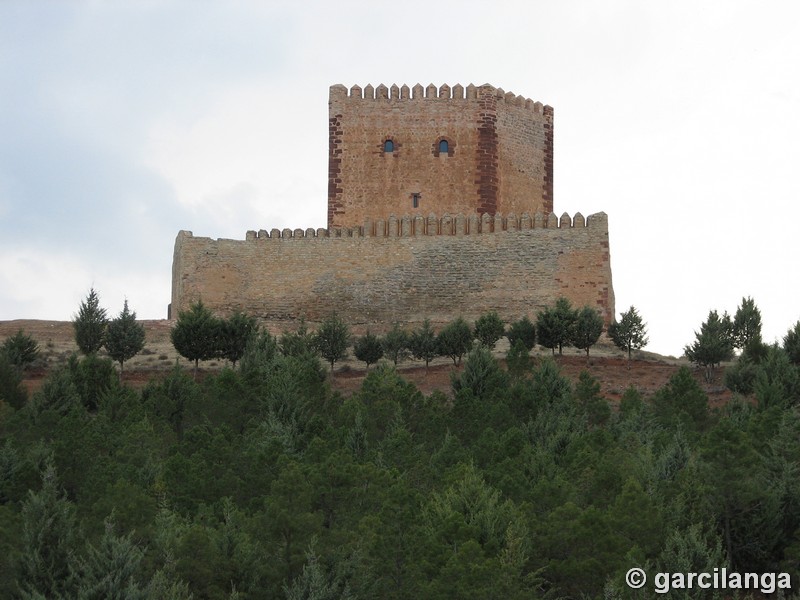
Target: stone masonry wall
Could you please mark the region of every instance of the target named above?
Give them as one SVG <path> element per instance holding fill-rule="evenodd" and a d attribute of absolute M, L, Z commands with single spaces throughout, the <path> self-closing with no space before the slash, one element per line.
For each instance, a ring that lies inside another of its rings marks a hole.
<path fill-rule="evenodd" d="M 505 199 L 501 211 L 522 213 L 530 208 L 520 201 L 527 200 L 533 193 L 540 202 L 536 209 L 546 214 L 553 211 L 553 109 L 548 106 L 540 107 L 533 106 L 533 113 L 540 118 L 531 119 L 531 107 L 526 100 L 510 93 L 505 95 L 503 102 L 499 102 L 497 113 L 498 161 L 500 174 L 498 196 Z"/>
<path fill-rule="evenodd" d="M 352 325 L 376 325 L 376 330 L 386 329 L 392 322 L 415 323 L 427 318 L 440 325 L 460 315 L 470 320 L 495 308 L 505 320 L 515 320 L 526 314 L 535 319 L 536 312 L 564 295 L 575 305 L 596 307 L 608 323 L 615 313 L 611 275 L 607 217 L 603 212 L 585 218 L 537 214 L 519 216 L 410 216 L 365 222 L 362 227 L 248 232 L 245 240 L 209 239 L 182 230 L 176 240 L 173 267 L 172 318 L 199 299 L 220 315 L 238 309 L 272 322 L 305 318 L 313 324 L 335 311 Z"/>
<path fill-rule="evenodd" d="M 552 212 L 553 126 L 553 109 L 486 84 L 482 86 L 405 86 L 352 87 L 349 91 L 342 85 L 331 86 L 329 101 L 329 171 L 328 226 L 335 227 L 360 225 L 367 218 L 375 219 L 417 210 L 439 214 Z M 449 151 L 445 154 L 437 150 L 441 140 L 448 141 Z M 385 140 L 393 141 L 394 151 L 384 152 Z M 413 194 L 420 194 L 418 208 L 413 206 Z"/>

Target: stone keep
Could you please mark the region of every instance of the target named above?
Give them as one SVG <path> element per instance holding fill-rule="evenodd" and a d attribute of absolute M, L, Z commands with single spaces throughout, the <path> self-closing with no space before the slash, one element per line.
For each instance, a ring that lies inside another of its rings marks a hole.
<path fill-rule="evenodd" d="M 328 228 L 248 231 L 244 240 L 210 239 L 182 230 L 176 239 L 173 263 L 171 318 L 199 299 L 221 315 L 240 309 L 276 326 L 302 317 L 314 324 L 335 311 L 352 325 L 385 329 L 395 322 L 414 324 L 428 318 L 438 325 L 460 316 L 473 320 L 489 310 L 497 310 L 506 321 L 535 315 L 563 295 L 576 306 L 591 305 L 609 322 L 615 313 L 611 274 L 607 217 L 604 213 L 557 217 L 553 212 L 553 109 L 490 86 L 367 87 L 330 87 Z"/>
<path fill-rule="evenodd" d="M 553 208 L 553 108 L 490 86 L 429 86 L 425 91 L 419 84 L 410 90 L 407 86 L 352 88 L 337 85 L 330 88 L 329 105 L 329 150 L 328 227 L 361 226 L 366 218 L 374 219 L 414 212 L 442 214 L 551 213 Z"/>

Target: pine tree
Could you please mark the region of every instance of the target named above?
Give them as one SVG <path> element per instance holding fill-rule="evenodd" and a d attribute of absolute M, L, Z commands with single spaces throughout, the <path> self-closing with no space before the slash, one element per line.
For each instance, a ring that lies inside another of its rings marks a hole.
<path fill-rule="evenodd" d="M 528 351 L 532 350 L 536 343 L 536 329 L 534 325 L 526 315 L 519 320 L 512 323 L 505 335 L 509 341 L 509 346 L 513 348 L 516 341 L 520 339 Z"/>
<path fill-rule="evenodd" d="M 575 388 L 574 396 L 578 404 L 583 410 L 586 416 L 588 424 L 594 426 L 603 424 L 611 417 L 611 411 L 607 401 L 602 395 L 599 381 L 587 372 L 583 371 L 579 374 L 579 378 Z"/>
<path fill-rule="evenodd" d="M 346 357 L 350 338 L 350 332 L 346 323 L 337 315 L 333 314 L 325 320 L 317 331 L 314 338 L 316 347 L 320 355 L 330 363 L 332 374 L 335 362 Z"/>
<path fill-rule="evenodd" d="M 517 379 L 522 378 L 525 374 L 530 372 L 533 363 L 529 353 L 529 350 L 522 339 L 516 339 L 509 349 L 506 355 L 506 363 L 507 369 L 512 378 Z"/>
<path fill-rule="evenodd" d="M 367 331 L 365 335 L 355 340 L 354 347 L 354 354 L 357 359 L 366 363 L 367 371 L 370 365 L 375 363 L 383 357 L 384 351 L 379 338 L 373 334 Z"/>
<path fill-rule="evenodd" d="M 664 541 L 664 545 L 658 559 L 658 569 L 663 572 L 713 572 L 715 568 L 728 567 L 729 563 L 725 554 L 720 536 L 716 532 L 706 531 L 700 523 L 694 523 L 683 529 L 675 529 L 671 531 Z M 702 595 L 710 600 L 721 600 L 724 596 L 720 592 Z"/>
<path fill-rule="evenodd" d="M 428 319 L 425 319 L 421 327 L 417 330 L 413 331 L 409 339 L 409 347 L 414 358 L 424 361 L 427 371 L 430 361 L 437 357 L 439 354 L 436 335 Z"/>
<path fill-rule="evenodd" d="M 760 311 L 752 298 L 747 297 L 743 299 L 734 316 L 731 333 L 734 347 L 743 350 L 755 344 L 761 344 L 761 330 L 762 324 Z"/>
<path fill-rule="evenodd" d="M 99 306 L 99 296 L 95 289 L 91 288 L 86 300 L 81 303 L 78 313 L 73 317 L 73 323 L 76 343 L 83 354 L 87 355 L 97 353 L 102 347 L 105 340 L 106 327 L 108 322 L 106 310 Z"/>
<path fill-rule="evenodd" d="M 454 370 L 451 374 L 451 384 L 453 392 L 457 394 L 461 389 L 470 389 L 475 398 L 484 399 L 493 393 L 497 393 L 506 387 L 506 376 L 492 355 L 490 350 L 484 346 L 479 345 L 470 351 L 466 358 L 463 372 L 459 374 Z"/>
<path fill-rule="evenodd" d="M 556 347 L 561 356 L 563 352 L 563 346 L 570 344 L 572 339 L 578 312 L 572 308 L 570 302 L 566 298 L 560 297 L 554 307 L 549 307 L 539 313 L 536 326 L 540 345 L 552 349 L 554 356 Z"/>
<path fill-rule="evenodd" d="M 279 342 L 281 353 L 286 356 L 300 357 L 307 355 L 315 355 L 317 351 L 313 334 L 309 333 L 304 319 L 301 317 L 295 332 L 284 331 Z"/>
<path fill-rule="evenodd" d="M 438 350 L 441 355 L 450 357 L 456 367 L 460 363 L 461 359 L 472 347 L 473 343 L 472 331 L 469 326 L 463 318 L 459 317 L 441 329 L 437 337 Z"/>
<path fill-rule="evenodd" d="M 119 316 L 111 321 L 108 325 L 106 334 L 105 345 L 107 352 L 112 359 L 120 364 L 120 378 L 121 380 L 125 362 L 137 354 L 143 349 L 145 340 L 145 331 L 143 325 L 136 320 L 136 313 L 129 311 L 127 298 L 122 311 Z"/>
<path fill-rule="evenodd" d="M 116 372 L 112 360 L 92 353 L 79 361 L 76 355 L 71 356 L 67 364 L 70 373 L 70 377 L 84 406 L 94 412 L 99 406 L 104 396 L 119 380 L 119 376 Z"/>
<path fill-rule="evenodd" d="M 536 326 L 538 342 L 540 346 L 551 349 L 553 357 L 555 355 L 555 350 L 558 346 L 556 330 L 557 330 L 557 323 L 552 308 L 548 307 L 537 314 Z"/>
<path fill-rule="evenodd" d="M 621 318 L 619 322 L 615 321 L 608 327 L 608 333 L 615 345 L 622 350 L 627 352 L 628 360 L 630 360 L 632 350 L 637 350 L 647 345 L 648 342 L 646 326 L 641 317 L 634 306 L 631 306 L 628 311 L 621 313 Z"/>
<path fill-rule="evenodd" d="M 30 491 L 22 507 L 23 532 L 22 537 L 22 550 L 18 567 L 20 578 L 18 583 L 22 599 L 65 599 L 75 598 L 78 584 L 76 550 L 77 540 L 75 510 L 59 486 L 54 465 L 48 460 L 42 475 L 42 488 L 37 492 Z"/>
<path fill-rule="evenodd" d="M 139 569 L 144 553 L 131 539 L 131 535 L 119 536 L 114 532 L 113 514 L 105 523 L 105 530 L 98 546 L 90 546 L 87 560 L 83 561 L 80 589 L 77 596 L 79 600 L 145 600 L 147 596 L 146 591 L 141 588 L 137 580 Z"/>
<path fill-rule="evenodd" d="M 684 352 L 690 361 L 705 368 L 706 381 L 710 382 L 715 368 L 720 362 L 733 358 L 733 339 L 731 335 L 731 325 L 730 318 L 725 315 L 721 319 L 716 310 L 711 310 L 707 319 L 702 325 L 699 332 L 695 332 L 696 339 L 694 343 L 685 347 Z"/>
<path fill-rule="evenodd" d="M 152 406 L 156 414 L 167 421 L 172 427 L 180 440 L 183 436 L 184 426 L 184 421 L 187 411 L 195 404 L 200 393 L 198 385 L 181 367 L 177 362 L 168 375 L 159 382 L 153 380 L 142 390 L 142 400 L 147 406 Z"/>
<path fill-rule="evenodd" d="M 793 328 L 789 330 L 783 339 L 783 347 L 788 355 L 791 362 L 796 365 L 800 365 L 800 321 L 797 321 Z"/>
<path fill-rule="evenodd" d="M 697 456 L 698 469 L 707 486 L 708 501 L 714 507 L 727 558 L 734 568 L 745 568 L 748 564 L 742 555 L 748 551 L 745 546 L 752 545 L 752 532 L 743 536 L 741 528 L 746 521 L 749 513 L 753 513 L 766 498 L 757 476 L 761 460 L 749 434 L 739 429 L 731 419 L 722 419 L 704 439 L 704 444 Z"/>
<path fill-rule="evenodd" d="M 71 365 L 58 367 L 52 370 L 44 381 L 40 389 L 35 392 L 30 402 L 30 406 L 35 414 L 47 411 L 52 411 L 63 416 L 75 408 L 82 406 L 82 399 L 75 382 L 74 370 Z"/>
<path fill-rule="evenodd" d="M 577 348 L 585 350 L 588 359 L 590 347 L 597 343 L 602 332 L 603 326 L 603 322 L 602 318 L 598 312 L 585 305 L 578 313 L 574 328 L 572 334 L 572 345 Z"/>
<path fill-rule="evenodd" d="M 277 339 L 266 330 L 259 330 L 250 337 L 246 346 L 240 362 L 240 371 L 243 376 L 265 379 L 273 362 L 279 354 L 279 348 Z"/>
<path fill-rule="evenodd" d="M 174 569 L 171 564 L 167 568 L 159 569 L 150 581 L 147 587 L 147 597 L 151 599 L 170 600 L 193 600 L 194 596 L 189 590 L 188 584 L 181 580 L 173 573 Z"/>
<path fill-rule="evenodd" d="M 248 343 L 252 336 L 256 335 L 258 331 L 258 324 L 255 318 L 247 315 L 237 310 L 231 317 L 220 321 L 219 353 L 221 357 L 230 361 L 235 369 L 237 362 L 241 359 L 245 352 Z"/>
<path fill-rule="evenodd" d="M 395 323 L 390 331 L 382 338 L 381 343 L 384 354 L 388 359 L 392 361 L 395 366 L 400 362 L 408 357 L 409 353 L 408 347 L 409 343 L 409 337 L 407 333 L 400 328 L 399 324 Z"/>
<path fill-rule="evenodd" d="M 10 364 L 21 370 L 25 369 L 39 357 L 39 352 L 38 343 L 31 336 L 26 334 L 21 328 L 17 333 L 6 339 L 0 348 L 0 354 L 4 355 Z"/>
<path fill-rule="evenodd" d="M 0 352 L 0 403 L 4 402 L 16 409 L 22 408 L 28 399 L 26 388 L 22 385 L 22 375 L 19 369 L 11 363 L 3 352 Z"/>
<path fill-rule="evenodd" d="M 497 342 L 504 334 L 505 330 L 504 324 L 496 311 L 491 311 L 480 316 L 476 322 L 474 328 L 474 335 L 480 344 L 492 350 Z"/>
<path fill-rule="evenodd" d="M 705 427 L 708 420 L 708 396 L 701 388 L 692 375 L 688 367 L 683 366 L 671 377 L 667 384 L 658 390 L 651 399 L 652 412 L 658 422 L 666 428 L 679 428 L 684 431 L 694 431 L 701 430 Z"/>
<path fill-rule="evenodd" d="M 196 379 L 199 361 L 214 358 L 218 353 L 218 343 L 220 324 L 219 320 L 203 305 L 201 300 L 190 307 L 189 311 L 180 311 L 176 324 L 171 331 L 171 341 L 177 352 L 187 359 L 194 362 L 194 376 Z"/>
<path fill-rule="evenodd" d="M 753 390 L 758 401 L 760 407 L 797 405 L 800 400 L 800 371 L 792 364 L 789 355 L 776 344 L 766 347 L 765 356 L 758 366 L 753 385 Z"/>
<path fill-rule="evenodd" d="M 292 580 L 291 587 L 285 583 L 283 588 L 286 600 L 354 600 L 355 596 L 351 594 L 349 587 L 340 575 L 333 568 L 331 573 L 322 565 L 313 547 L 306 554 L 306 562 L 300 574 Z"/>

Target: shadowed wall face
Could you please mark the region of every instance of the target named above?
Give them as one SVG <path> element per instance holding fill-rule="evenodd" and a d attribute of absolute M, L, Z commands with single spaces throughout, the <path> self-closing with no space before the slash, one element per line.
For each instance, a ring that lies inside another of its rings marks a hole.
<path fill-rule="evenodd" d="M 329 169 L 328 226 L 336 227 L 361 225 L 366 218 L 377 219 L 418 210 L 425 214 L 482 214 L 536 212 L 547 214 L 553 210 L 553 108 L 490 86 L 432 86 L 364 88 L 335 85 L 330 88 L 329 113 Z"/>
<path fill-rule="evenodd" d="M 363 228 L 248 232 L 246 240 L 217 240 L 193 237 L 190 232 L 181 232 L 176 240 L 173 273 L 172 317 L 199 299 L 216 312 L 226 314 L 238 309 L 270 321 L 288 321 L 302 317 L 316 323 L 335 311 L 350 324 L 417 323 L 428 317 L 437 325 L 461 316 L 471 320 L 490 310 L 497 310 L 504 319 L 514 320 L 553 304 L 560 295 L 569 298 L 575 306 L 589 305 L 598 309 L 607 322 L 615 315 L 606 214 L 598 213 L 585 220 L 581 215 L 544 218 L 542 214 L 501 217 L 408 217 L 370 222 Z"/>

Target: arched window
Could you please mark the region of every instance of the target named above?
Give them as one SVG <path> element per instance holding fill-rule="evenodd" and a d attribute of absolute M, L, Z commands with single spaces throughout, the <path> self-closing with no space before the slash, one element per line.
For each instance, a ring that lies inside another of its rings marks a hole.
<path fill-rule="evenodd" d="M 386 139 L 384 143 L 384 153 L 392 153 L 394 150 L 394 144 L 393 140 L 389 139 Z"/>
<path fill-rule="evenodd" d="M 431 152 L 434 157 L 449 156 L 453 156 L 456 148 L 456 143 L 444 136 L 436 139 L 431 146 Z"/>

